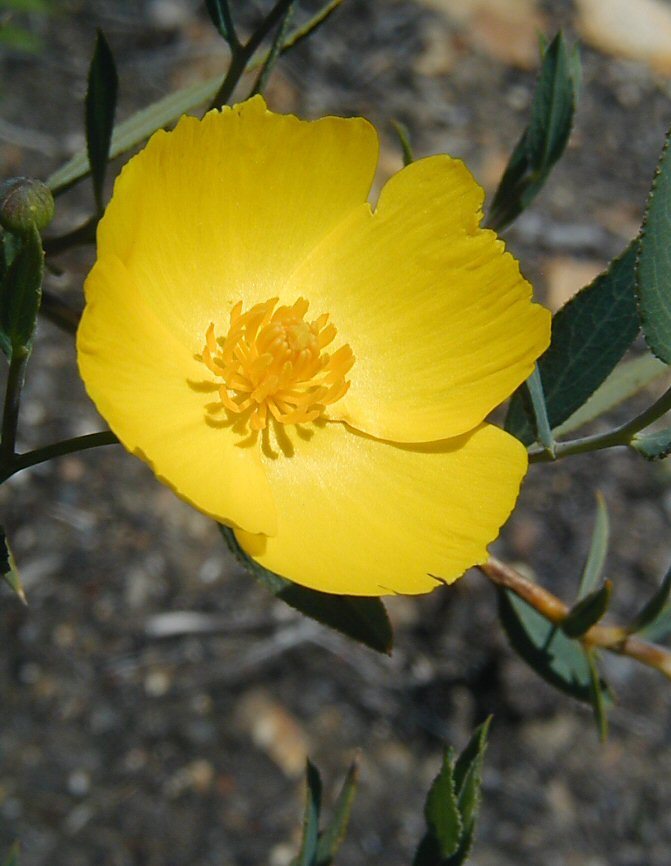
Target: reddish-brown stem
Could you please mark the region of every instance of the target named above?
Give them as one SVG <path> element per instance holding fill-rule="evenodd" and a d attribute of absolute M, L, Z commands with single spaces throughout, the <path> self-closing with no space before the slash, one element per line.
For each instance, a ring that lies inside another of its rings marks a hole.
<path fill-rule="evenodd" d="M 626 628 L 619 626 L 595 624 L 580 639 L 586 648 L 598 648 L 629 657 L 657 670 L 671 680 L 671 652 L 664 648 L 648 642 L 628 633 Z M 494 558 L 490 558 L 487 562 L 479 566 L 479 570 L 495 585 L 508 589 L 528 603 L 550 622 L 559 626 L 569 612 L 569 606 L 545 589 L 526 578 L 510 566 Z"/>

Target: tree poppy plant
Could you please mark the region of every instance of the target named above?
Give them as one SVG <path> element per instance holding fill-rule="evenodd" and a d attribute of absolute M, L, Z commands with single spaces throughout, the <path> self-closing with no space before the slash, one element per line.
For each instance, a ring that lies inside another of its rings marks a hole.
<path fill-rule="evenodd" d="M 550 314 L 531 300 L 531 288 L 494 232 L 481 228 L 483 193 L 461 161 L 442 155 L 417 160 L 386 182 L 374 209 L 367 201 L 377 162 L 378 142 L 374 128 L 366 120 L 329 117 L 310 122 L 269 112 L 259 96 L 234 107 L 182 119 L 172 132 L 159 131 L 123 169 L 98 232 L 98 258 L 86 282 L 86 306 L 78 335 L 79 367 L 89 395 L 126 448 L 148 462 L 158 477 L 196 508 L 233 528 L 242 547 L 263 566 L 303 585 L 333 593 L 368 595 L 427 592 L 487 558 L 486 550 L 513 507 L 528 461 L 523 445 L 483 419 L 527 377 L 549 340 Z"/>

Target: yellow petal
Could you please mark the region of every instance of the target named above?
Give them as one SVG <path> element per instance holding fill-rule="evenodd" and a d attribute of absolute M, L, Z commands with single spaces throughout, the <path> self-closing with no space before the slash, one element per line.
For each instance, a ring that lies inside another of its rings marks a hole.
<path fill-rule="evenodd" d="M 494 426 L 484 425 L 467 435 L 421 446 L 394 445 L 359 434 L 339 423 L 328 423 L 315 429 L 312 437 L 291 436 L 292 456 L 263 457 L 278 511 L 278 532 L 272 538 L 236 531 L 239 542 L 261 565 L 298 583 L 326 592 L 357 595 L 412 594 L 431 591 L 440 581 L 453 582 L 470 566 L 485 561 L 487 545 L 493 540 L 512 509 L 527 465 L 526 451 L 518 441 Z"/>
<path fill-rule="evenodd" d="M 309 122 L 268 112 L 261 96 L 240 105 L 207 114 L 202 120 L 184 116 L 172 133 L 156 132 L 144 150 L 123 169 L 98 234 L 99 255 L 117 255 L 133 273 L 142 297 L 166 326 L 194 352 L 201 350 L 205 331 L 211 322 L 227 323 L 230 310 L 240 300 L 245 308 L 281 295 L 287 277 L 328 232 L 368 196 L 377 161 L 378 143 L 374 128 L 365 120 L 329 117 Z"/>
<path fill-rule="evenodd" d="M 205 389 L 205 368 L 163 326 L 142 300 L 133 278 L 117 258 L 98 259 L 86 283 L 87 303 L 77 337 L 79 368 L 89 394 L 103 417 L 128 450 L 146 460 L 157 475 L 181 497 L 218 520 L 243 527 L 253 532 L 274 532 L 276 527 L 276 513 L 270 489 L 256 449 L 237 446 L 229 430 L 212 426 L 206 422 L 206 404 L 213 398 Z"/>
<path fill-rule="evenodd" d="M 356 361 L 349 375 L 351 386 L 345 397 L 329 409 L 329 415 L 374 436 L 402 442 L 434 441 L 463 433 L 477 425 L 531 373 L 534 362 L 549 343 L 550 314 L 530 301 L 532 289 L 520 274 L 518 264 L 493 232 L 479 228 L 483 193 L 463 164 L 445 155 L 417 161 L 394 176 L 383 189 L 376 211 L 361 206 L 322 243 L 292 277 L 295 294 L 311 300 L 311 313 L 329 312 L 340 338 L 351 346 Z"/>

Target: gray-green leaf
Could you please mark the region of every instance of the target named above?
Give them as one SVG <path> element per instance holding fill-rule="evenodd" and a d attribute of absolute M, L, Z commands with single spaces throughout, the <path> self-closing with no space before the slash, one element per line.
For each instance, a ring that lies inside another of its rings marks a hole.
<path fill-rule="evenodd" d="M 639 324 L 634 287 L 637 244 L 635 240 L 623 254 L 612 262 L 609 268 L 575 296 L 553 317 L 551 344 L 538 363 L 542 380 L 549 423 L 553 429 L 567 419 L 586 401 L 613 370 L 637 335 Z M 507 430 L 527 445 L 535 439 L 529 409 L 525 405 L 523 392 L 519 389 L 512 398 L 505 425 Z"/>
<path fill-rule="evenodd" d="M 671 364 L 671 160 L 669 148 L 671 137 L 668 133 L 652 185 L 641 234 L 639 259 L 637 269 L 637 288 L 642 328 L 647 342 L 654 354 L 667 364 Z"/>

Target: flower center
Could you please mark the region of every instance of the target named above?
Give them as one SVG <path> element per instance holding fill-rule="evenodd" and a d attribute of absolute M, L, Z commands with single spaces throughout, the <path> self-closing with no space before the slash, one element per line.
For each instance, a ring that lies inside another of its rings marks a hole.
<path fill-rule="evenodd" d="M 313 421 L 323 414 L 326 406 L 339 400 L 346 392 L 350 384 L 346 377 L 355 360 L 349 345 L 345 344 L 332 353 L 324 350 L 336 338 L 336 328 L 328 322 L 328 313 L 310 322 L 305 320 L 309 304 L 301 297 L 291 306 L 277 306 L 278 298 L 273 298 L 244 312 L 240 301 L 231 310 L 229 331 L 225 337 L 216 337 L 213 323 L 207 329 L 205 346 L 199 358 L 222 382 L 217 390 L 222 404 L 213 406 L 237 414 L 248 413 L 251 430 L 263 430 L 272 418 L 283 424 L 298 424 Z"/>

